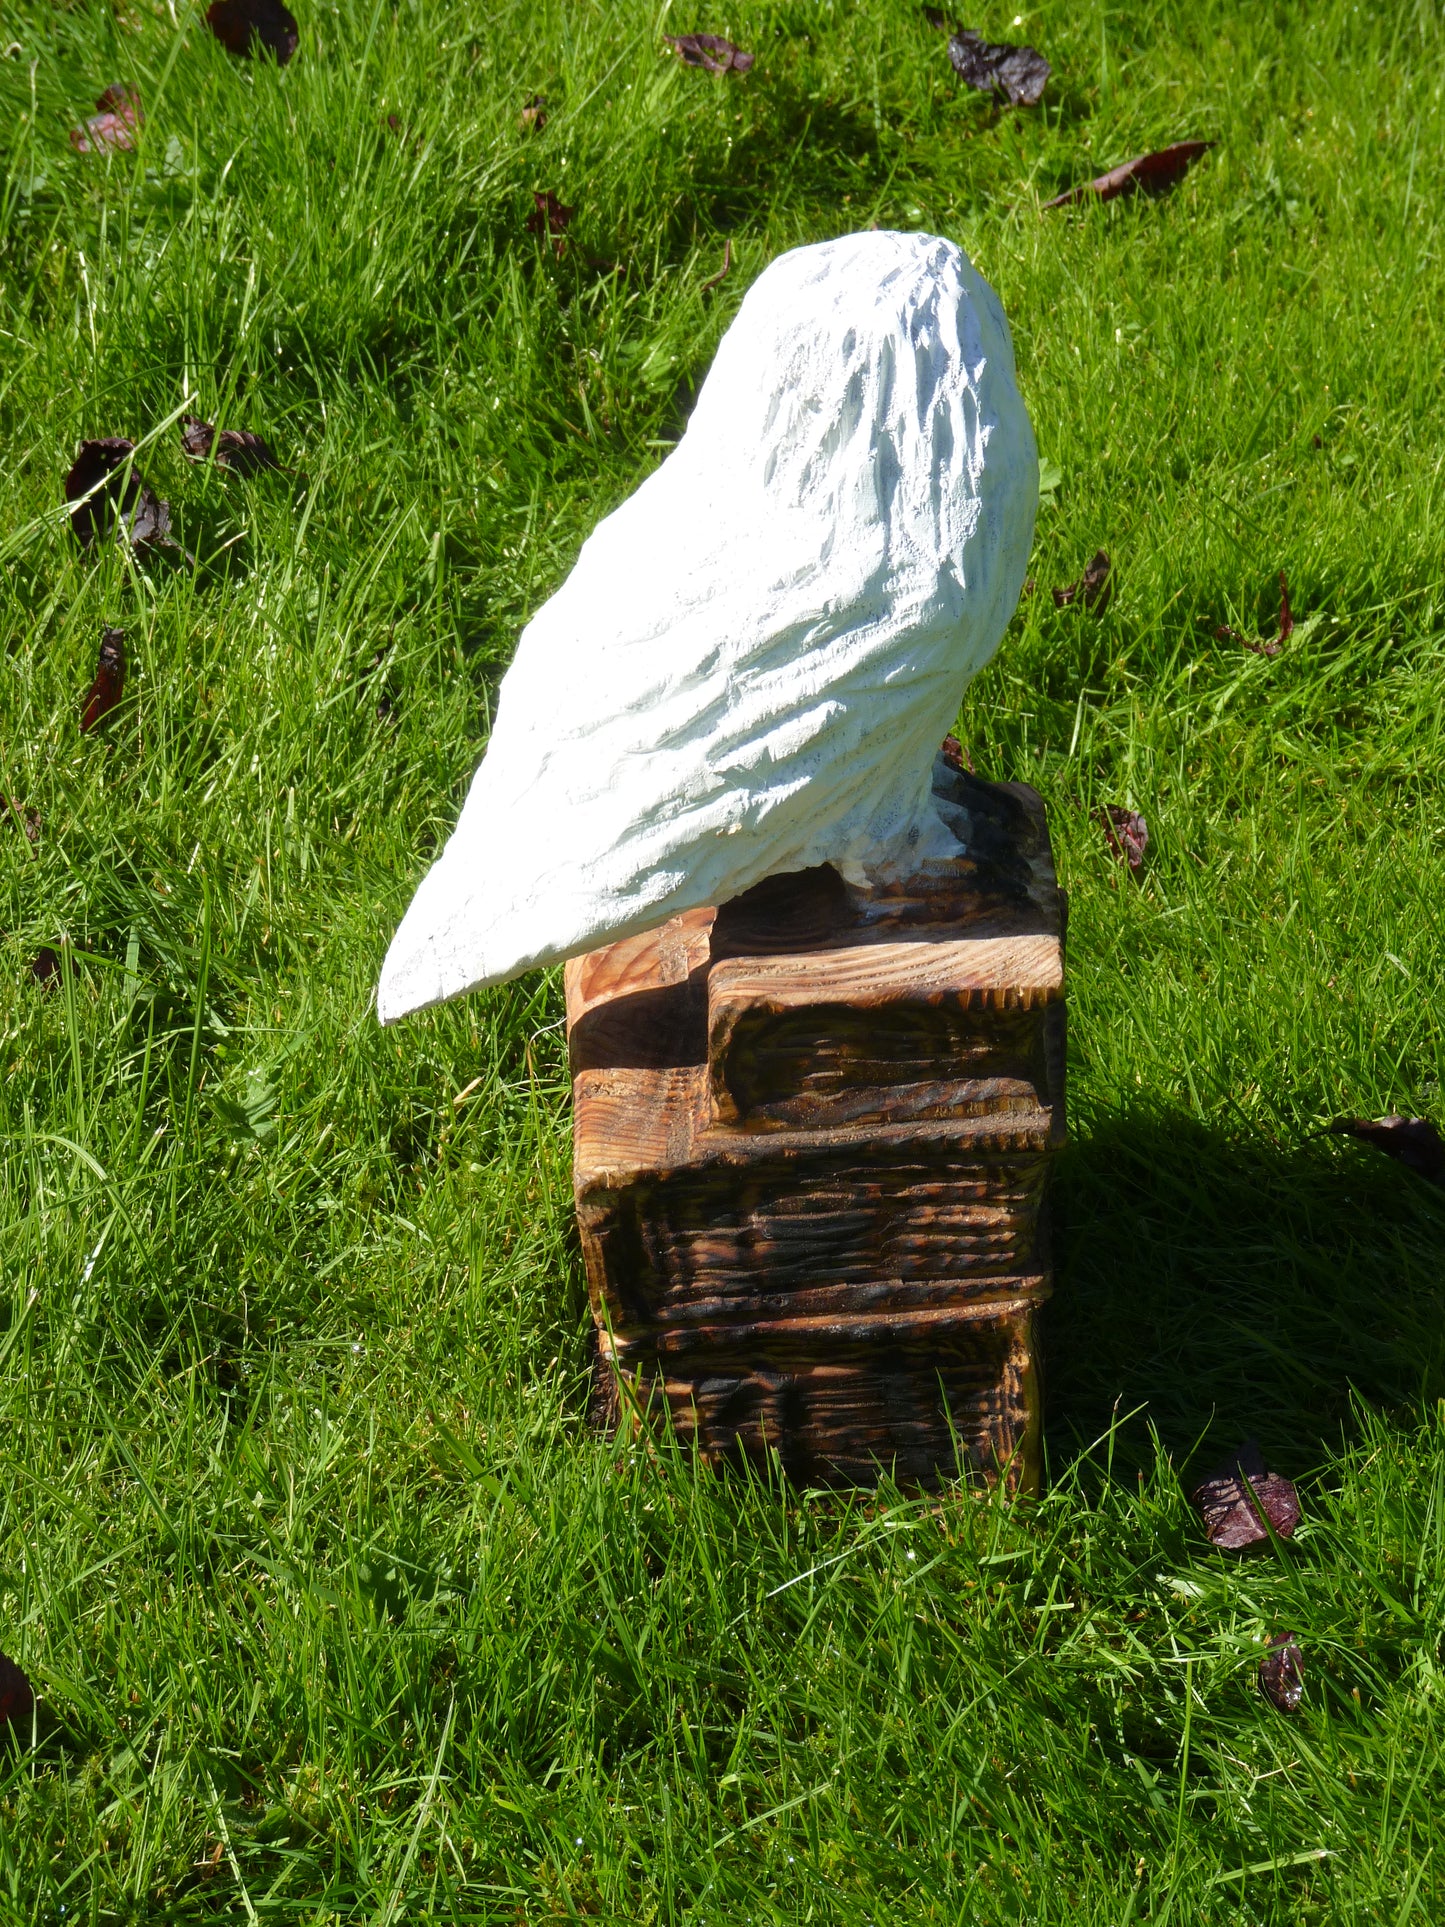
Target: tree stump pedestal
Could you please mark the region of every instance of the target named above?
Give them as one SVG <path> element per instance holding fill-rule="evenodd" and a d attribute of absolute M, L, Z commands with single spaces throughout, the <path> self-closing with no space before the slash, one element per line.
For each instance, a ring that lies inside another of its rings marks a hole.
<path fill-rule="evenodd" d="M 720 908 L 695 911 L 569 962 L 565 976 L 573 1089 L 575 1202 L 599 1347 L 599 1415 L 644 1424 L 664 1416 L 710 1459 L 776 1454 L 791 1477 L 812 1484 L 871 1483 L 883 1469 L 905 1483 L 929 1483 L 968 1467 L 1026 1490 L 1038 1484 L 1041 1418 L 1036 1318 L 1052 1287 L 1044 1206 L 1050 1153 L 1064 1135 L 1064 917 L 1040 797 L 1025 785 L 985 783 L 939 758 L 934 795 L 965 851 L 953 865 L 889 890 L 852 887 L 831 867 L 771 879 Z"/>

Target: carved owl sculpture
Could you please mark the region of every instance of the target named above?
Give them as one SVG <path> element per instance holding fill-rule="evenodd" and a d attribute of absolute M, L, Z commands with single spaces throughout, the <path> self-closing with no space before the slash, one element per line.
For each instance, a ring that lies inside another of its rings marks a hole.
<path fill-rule="evenodd" d="M 1000 301 L 955 244 L 929 235 L 867 232 L 783 254 L 752 285 L 721 344 L 679 445 L 634 494 L 596 526 L 564 583 L 527 625 L 500 688 L 494 727 L 454 833 L 418 888 L 386 956 L 377 1001 L 383 1022 L 734 896 L 768 876 L 831 862 L 847 875 L 904 876 L 958 852 L 930 799 L 932 762 L 968 682 L 994 653 L 1021 592 L 1037 506 L 1038 461 Z"/>

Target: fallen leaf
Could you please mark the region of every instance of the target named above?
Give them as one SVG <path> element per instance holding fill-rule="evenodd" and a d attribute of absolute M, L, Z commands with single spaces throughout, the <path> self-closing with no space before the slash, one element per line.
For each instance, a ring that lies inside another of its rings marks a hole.
<path fill-rule="evenodd" d="M 707 291 L 720 284 L 726 277 L 730 270 L 732 260 L 731 251 L 731 241 L 730 236 L 725 238 L 725 244 L 723 262 L 719 271 L 700 284 L 700 292 Z"/>
<path fill-rule="evenodd" d="M 930 5 L 926 5 L 921 9 L 927 24 L 935 30 L 951 34 L 954 30 L 944 13 L 940 10 Z"/>
<path fill-rule="evenodd" d="M 4 800 L 13 814 L 17 823 L 23 830 L 29 842 L 33 845 L 39 843 L 42 825 L 42 819 L 39 811 L 33 808 L 23 808 L 14 796 L 7 796 Z"/>
<path fill-rule="evenodd" d="M 1142 869 L 1149 842 L 1149 834 L 1146 819 L 1139 813 L 1120 806 L 1110 805 L 1096 812 L 1096 820 L 1103 826 L 1109 847 L 1117 858 L 1127 863 L 1130 873 L 1137 875 Z"/>
<path fill-rule="evenodd" d="M 81 733 L 88 733 L 120 702 L 125 680 L 124 635 L 120 629 L 106 628 L 102 631 L 96 674 L 85 701 L 80 722 Z"/>
<path fill-rule="evenodd" d="M 158 499 L 148 487 L 142 484 L 140 499 L 130 523 L 129 537 L 132 545 L 138 547 L 155 544 L 174 549 L 178 546 L 170 535 L 170 512 L 168 503 Z"/>
<path fill-rule="evenodd" d="M 956 72 L 966 84 L 980 92 L 1001 96 L 1017 107 L 1036 105 L 1052 70 L 1049 62 L 1031 45 L 986 42 L 976 30 L 960 28 L 951 35 L 947 53 Z"/>
<path fill-rule="evenodd" d="M 556 195 L 549 190 L 539 192 L 534 190 L 534 209 L 527 219 L 526 225 L 529 232 L 551 238 L 554 253 L 560 259 L 566 248 L 564 234 L 575 212 L 575 207 L 562 204 Z"/>
<path fill-rule="evenodd" d="M 34 1704 L 34 1693 L 30 1682 L 22 1668 L 0 1651 L 0 1725 L 18 1725 L 30 1718 Z"/>
<path fill-rule="evenodd" d="M 519 130 L 524 133 L 541 131 L 546 126 L 547 116 L 545 97 L 540 94 L 533 94 L 524 104 L 519 117 Z"/>
<path fill-rule="evenodd" d="M 1274 1636 L 1258 1664 L 1257 1675 L 1259 1689 L 1279 1711 L 1288 1712 L 1297 1710 L 1302 1696 L 1303 1676 L 1303 1654 L 1294 1632 L 1285 1631 Z"/>
<path fill-rule="evenodd" d="M 683 64 L 704 69 L 714 73 L 746 73 L 754 64 L 755 56 L 742 50 L 726 39 L 712 34 L 695 33 L 679 36 L 664 36 L 674 48 Z"/>
<path fill-rule="evenodd" d="M 202 1881 L 209 1880 L 220 1868 L 223 1849 L 223 1841 L 216 1839 L 208 1852 L 203 1853 L 194 1866 Z"/>
<path fill-rule="evenodd" d="M 273 55 L 279 65 L 285 66 L 295 53 L 300 40 L 297 21 L 281 0 L 213 0 L 206 13 L 206 22 L 217 39 L 232 53 L 243 58 L 251 58 L 258 46 Z"/>
<path fill-rule="evenodd" d="M 32 961 L 31 968 L 32 974 L 37 983 L 44 987 L 51 987 L 60 976 L 61 962 L 59 953 L 53 946 L 42 946 Z M 3 1693 L 4 1677 L 3 1668 L 10 1663 L 0 1656 L 0 1693 Z"/>
<path fill-rule="evenodd" d="M 1254 641 L 1226 625 L 1220 625 L 1214 630 L 1215 638 L 1222 641 L 1233 640 L 1249 651 L 1268 658 L 1276 657 L 1280 652 L 1280 643 L 1274 639 Z"/>
<path fill-rule="evenodd" d="M 139 476 L 130 460 L 136 445 L 125 437 L 106 437 L 83 442 L 65 481 L 65 497 L 72 503 L 71 524 L 82 549 L 89 550 L 98 538 L 108 535 L 119 519 L 131 544 L 138 546 L 155 543 L 176 547 L 170 536 L 169 504 L 159 500 Z"/>
<path fill-rule="evenodd" d="M 1445 1187 L 1445 1143 L 1432 1120 L 1393 1114 L 1376 1120 L 1361 1118 L 1338 1118 L 1327 1127 L 1329 1133 L 1352 1137 L 1385 1153 L 1428 1181 Z"/>
<path fill-rule="evenodd" d="M 1164 149 L 1135 157 L 1102 175 L 1068 190 L 1042 204 L 1041 211 L 1070 204 L 1091 195 L 1101 200 L 1108 200 L 1143 189 L 1157 194 L 1176 184 L 1198 158 L 1216 143 L 1207 140 L 1178 142 Z"/>
<path fill-rule="evenodd" d="M 1294 630 L 1295 625 L 1289 601 L 1286 574 L 1282 569 L 1278 576 L 1280 592 L 1280 611 L 1278 625 L 1278 636 L 1275 651 L 1270 653 L 1277 653 L 1279 646 L 1289 639 Z"/>
<path fill-rule="evenodd" d="M 244 476 L 270 469 L 279 471 L 283 468 L 267 443 L 259 436 L 249 431 L 227 428 L 217 432 L 212 424 L 191 416 L 182 419 L 181 437 L 183 453 L 190 459 L 199 463 L 213 458 L 215 465 Z"/>
<path fill-rule="evenodd" d="M 109 532 L 117 511 L 128 512 L 138 501 L 143 485 L 133 471 L 121 474 L 136 445 L 124 437 L 107 437 L 84 441 L 65 480 L 65 497 L 74 504 L 71 510 L 72 526 L 83 550 L 90 548 L 97 537 Z"/>
<path fill-rule="evenodd" d="M 124 85 L 116 84 L 106 88 L 96 102 L 97 113 L 86 120 L 83 126 L 70 130 L 69 142 L 77 152 L 135 151 L 134 133 L 144 120 L 138 93 Z"/>
<path fill-rule="evenodd" d="M 966 770 L 970 774 L 974 773 L 974 766 L 971 758 L 956 737 L 950 733 L 943 740 L 940 753 L 946 765 L 958 773 Z"/>
<path fill-rule="evenodd" d="M 1249 651 L 1271 659 L 1279 656 L 1283 644 L 1294 633 L 1296 626 L 1290 606 L 1285 571 L 1280 571 L 1278 576 L 1280 592 L 1280 611 L 1276 638 L 1255 641 L 1226 625 L 1219 625 L 1214 632 L 1216 639 L 1234 641 Z M 1319 618 L 1315 617 L 1308 620 L 1302 633 L 1306 633 L 1314 627 Z"/>
<path fill-rule="evenodd" d="M 1062 608 L 1078 600 L 1095 613 L 1100 613 L 1107 605 L 1111 591 L 1110 575 L 1111 567 L 1110 560 L 1106 552 L 1098 550 L 1078 580 L 1061 588 L 1053 588 L 1052 593 L 1056 606 Z"/>
<path fill-rule="evenodd" d="M 1222 1549 L 1240 1550 L 1269 1540 L 1265 1518 L 1279 1539 L 1291 1537 L 1302 1516 L 1295 1487 L 1284 1476 L 1268 1472 L 1256 1441 L 1247 1440 L 1233 1458 L 1204 1477 L 1190 1493 L 1191 1501 L 1199 1508 L 1209 1542 Z"/>

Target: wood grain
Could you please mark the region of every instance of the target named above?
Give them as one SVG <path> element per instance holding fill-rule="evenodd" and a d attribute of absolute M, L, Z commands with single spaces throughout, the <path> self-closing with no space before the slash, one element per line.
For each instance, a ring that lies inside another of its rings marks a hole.
<path fill-rule="evenodd" d="M 1037 1482 L 1040 1413 L 1034 1313 L 1051 1288 L 1045 1194 L 1051 1148 L 1062 1139 L 1064 1112 L 1064 902 L 1055 882 L 1041 802 L 1031 790 L 946 771 L 935 777 L 941 804 L 971 837 L 966 857 L 886 890 L 856 890 L 829 869 L 772 880 L 716 911 L 698 911 L 568 964 L 565 985 L 574 1091 L 574 1180 L 580 1234 L 599 1337 L 599 1415 L 609 1423 L 667 1422 L 713 1459 L 774 1453 L 795 1476 L 854 1483 L 888 1466 L 900 1477 L 925 1481 L 967 1465 L 1019 1487 Z"/>

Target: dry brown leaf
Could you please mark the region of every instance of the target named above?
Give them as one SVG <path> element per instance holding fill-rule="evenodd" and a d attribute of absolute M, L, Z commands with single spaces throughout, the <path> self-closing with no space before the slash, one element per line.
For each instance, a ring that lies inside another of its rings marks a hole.
<path fill-rule="evenodd" d="M 723 261 L 720 270 L 700 284 L 700 292 L 705 292 L 717 286 L 725 279 L 729 272 L 732 264 L 731 241 L 730 236 L 725 238 L 725 243 Z"/>
<path fill-rule="evenodd" d="M 1063 587 L 1055 587 L 1052 592 L 1055 605 L 1061 608 L 1069 605 L 1077 599 L 1087 608 L 1096 613 L 1101 613 L 1108 603 L 1111 592 L 1111 564 L 1108 554 L 1100 548 L 1095 554 L 1078 580 Z"/>
<path fill-rule="evenodd" d="M 1108 805 L 1096 812 L 1095 818 L 1104 829 L 1109 848 L 1118 859 L 1126 863 L 1131 874 L 1137 876 L 1142 870 L 1150 839 L 1147 822 L 1142 814 L 1122 806 Z"/>
<path fill-rule="evenodd" d="M 82 733 L 90 733 L 121 700 L 125 679 L 124 634 L 120 629 L 106 628 L 102 631 L 96 674 L 83 705 L 80 727 Z"/>
<path fill-rule="evenodd" d="M 727 72 L 746 73 L 753 66 L 755 57 L 720 36 L 703 33 L 694 33 L 680 36 L 664 36 L 674 48 L 683 64 L 720 74 Z"/>
<path fill-rule="evenodd" d="M 299 28 L 296 20 L 281 0 L 212 0 L 205 17 L 210 30 L 231 53 L 243 58 L 251 58 L 260 50 L 270 53 L 282 67 L 286 65 L 296 52 L 299 42 Z"/>
<path fill-rule="evenodd" d="M 30 1720 L 35 1701 L 33 1688 L 27 1676 L 18 1664 L 0 1651 L 0 1728 L 9 1725 L 17 1727 Z"/>
<path fill-rule="evenodd" d="M 1331 1134 L 1351 1137 L 1385 1153 L 1428 1181 L 1445 1187 L 1445 1142 L 1433 1122 L 1428 1119 L 1392 1114 L 1379 1119 L 1341 1118 L 1334 1120 L 1327 1128 Z"/>
<path fill-rule="evenodd" d="M 1303 1675 L 1303 1661 L 1302 1650 L 1294 1633 L 1287 1631 L 1274 1636 L 1258 1664 L 1257 1677 L 1260 1690 L 1278 1710 L 1289 1713 L 1297 1710 L 1302 1697 Z"/>
<path fill-rule="evenodd" d="M 213 425 L 193 416 L 184 416 L 182 422 L 181 437 L 183 453 L 191 460 L 201 462 L 211 459 L 217 466 L 245 476 L 268 470 L 281 470 L 282 466 L 269 446 L 260 436 L 246 430 L 227 428 L 217 432 Z"/>
<path fill-rule="evenodd" d="M 66 497 L 71 503 L 71 524 L 82 549 L 89 551 L 98 539 L 117 529 L 136 549 L 155 544 L 174 549 L 178 547 L 170 534 L 169 504 L 158 499 L 137 473 L 132 460 L 136 445 L 125 437 L 104 437 L 83 442 L 64 483 Z"/>
<path fill-rule="evenodd" d="M 1031 45 L 986 42 L 976 30 L 959 29 L 949 38 L 948 51 L 950 61 L 961 80 L 977 91 L 1001 97 L 1015 107 L 1032 106 L 1038 103 L 1052 70 L 1049 61 Z"/>
<path fill-rule="evenodd" d="M 550 239 L 554 253 L 560 260 L 566 248 L 565 232 L 576 210 L 574 206 L 564 205 L 551 190 L 534 191 L 534 210 L 526 221 L 527 231 Z"/>
<path fill-rule="evenodd" d="M 1141 190 L 1153 193 L 1163 192 L 1177 183 L 1200 156 L 1216 143 L 1206 140 L 1178 142 L 1164 149 L 1137 156 L 1104 174 L 1067 190 L 1042 204 L 1042 211 L 1072 204 L 1090 196 L 1105 201 Z"/>
<path fill-rule="evenodd" d="M 1289 1479 L 1268 1471 L 1256 1442 L 1246 1441 L 1233 1458 L 1207 1475 L 1193 1488 L 1190 1497 L 1201 1513 L 1209 1542 L 1222 1549 L 1239 1550 L 1269 1541 L 1269 1527 L 1281 1540 L 1291 1537 L 1301 1518 L 1297 1491 Z"/>
<path fill-rule="evenodd" d="M 106 88 L 96 102 L 96 113 L 81 126 L 70 131 L 69 140 L 76 152 L 135 151 L 134 133 L 144 121 L 138 92 L 126 85 L 115 84 Z"/>
<path fill-rule="evenodd" d="M 28 841 L 33 845 L 38 844 L 41 835 L 42 819 L 39 811 L 31 807 L 23 807 L 14 796 L 7 796 L 4 800 L 13 814 L 17 825 L 23 830 Z"/>

